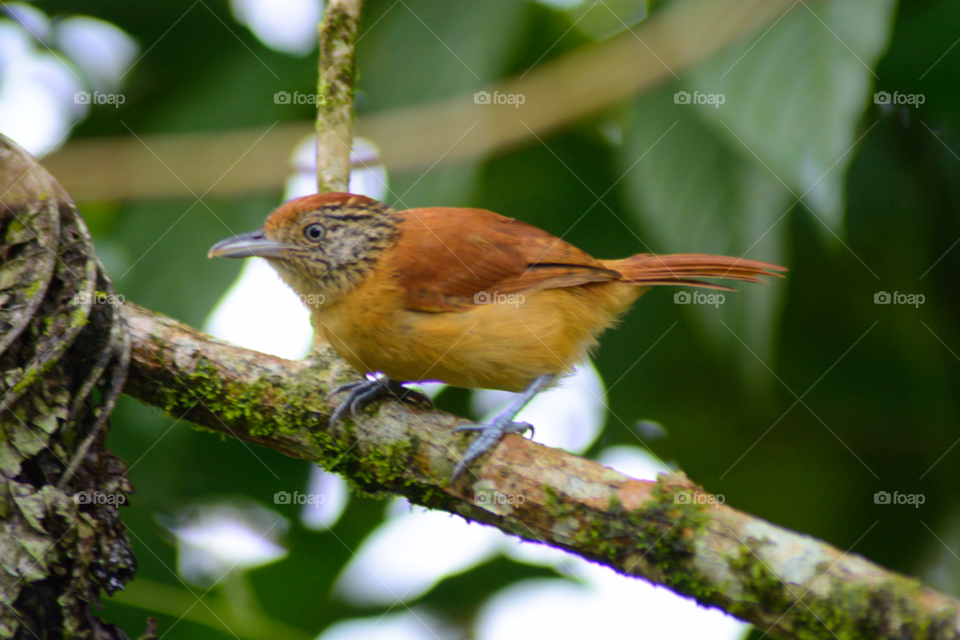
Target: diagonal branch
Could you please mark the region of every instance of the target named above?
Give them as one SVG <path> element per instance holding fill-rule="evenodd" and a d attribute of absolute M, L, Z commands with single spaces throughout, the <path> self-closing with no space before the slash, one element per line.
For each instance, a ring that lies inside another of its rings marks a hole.
<path fill-rule="evenodd" d="M 643 578 L 708 606 L 716 606 L 782 638 L 957 638 L 960 633 L 960 602 L 813 538 L 800 535 L 723 505 L 704 504 L 694 496 L 706 494 L 681 475 L 661 476 L 656 482 L 636 480 L 588 460 L 511 435 L 452 487 L 448 479 L 470 436 L 451 434 L 458 417 L 387 401 L 366 410 L 360 419 L 330 429 L 326 391 L 348 379 L 348 366 L 323 352 L 306 361 L 290 361 L 230 345 L 140 307 L 127 304 L 134 353 L 126 392 L 149 404 L 213 430 L 262 445 L 342 474 L 360 491 L 402 494 L 413 502 L 488 524 L 525 539 L 553 546 L 607 566 L 625 575 Z"/>

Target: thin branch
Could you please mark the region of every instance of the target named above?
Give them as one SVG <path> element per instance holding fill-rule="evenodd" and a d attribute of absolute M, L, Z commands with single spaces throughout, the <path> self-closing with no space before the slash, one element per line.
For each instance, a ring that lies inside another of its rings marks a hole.
<path fill-rule="evenodd" d="M 323 22 L 320 27 L 320 55 L 318 93 L 324 98 L 318 105 L 317 129 L 318 135 L 317 160 L 319 192 L 334 191 L 348 191 L 350 168 L 350 153 L 353 135 L 355 78 L 355 47 L 359 29 L 362 0 L 331 0 L 327 6 Z"/>
<path fill-rule="evenodd" d="M 361 492 L 402 494 L 413 502 L 488 524 L 527 540 L 543 543 L 605 565 L 625 575 L 643 578 L 708 606 L 716 606 L 781 638 L 960 638 L 960 602 L 856 556 L 723 505 L 702 504 L 693 492 L 708 495 L 681 475 L 661 476 L 656 482 L 636 480 L 586 459 L 511 435 L 452 487 L 448 479 L 470 436 L 451 434 L 458 417 L 387 401 L 367 410 L 359 420 L 331 429 L 326 392 L 352 375 L 346 363 L 323 354 L 304 361 L 290 361 L 230 345 L 135 305 L 125 305 L 134 344 L 127 393 L 170 414 L 225 434 L 250 441 L 317 464 L 345 476 Z"/>

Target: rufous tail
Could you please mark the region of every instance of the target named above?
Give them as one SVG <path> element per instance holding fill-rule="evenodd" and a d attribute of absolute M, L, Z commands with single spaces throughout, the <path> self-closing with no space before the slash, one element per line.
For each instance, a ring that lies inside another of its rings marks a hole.
<path fill-rule="evenodd" d="M 763 282 L 762 276 L 784 277 L 776 272 L 788 270 L 785 267 L 747 259 L 724 256 L 697 254 L 677 254 L 669 255 L 639 254 L 622 260 L 603 261 L 605 267 L 621 274 L 622 281 L 640 286 L 673 285 L 688 285 L 723 290 L 733 290 L 729 287 L 701 281 L 696 278 L 708 278 L 729 279 L 747 282 Z"/>

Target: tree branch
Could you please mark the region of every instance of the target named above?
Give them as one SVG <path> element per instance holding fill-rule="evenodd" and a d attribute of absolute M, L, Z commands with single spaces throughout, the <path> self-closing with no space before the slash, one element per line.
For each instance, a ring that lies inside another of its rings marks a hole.
<path fill-rule="evenodd" d="M 348 192 L 350 169 L 350 153 L 352 145 L 354 117 L 355 70 L 355 46 L 359 29 L 362 0 L 331 0 L 327 5 L 323 22 L 320 27 L 320 54 L 318 92 L 325 99 L 318 106 L 317 128 L 318 136 L 317 159 L 319 192 L 335 191 Z"/>
<path fill-rule="evenodd" d="M 660 477 L 656 482 L 636 480 L 591 461 L 510 435 L 452 486 L 448 479 L 469 437 L 450 433 L 460 418 L 395 402 L 377 403 L 359 418 L 331 429 L 326 391 L 348 380 L 348 365 L 325 354 L 303 361 L 289 361 L 227 344 L 145 309 L 126 304 L 134 351 L 126 391 L 138 399 L 215 431 L 260 444 L 344 475 L 356 488 L 364 492 L 402 494 L 414 503 L 456 514 L 531 541 L 544 543 L 605 565 L 625 575 L 643 578 L 708 606 L 716 606 L 781 638 L 957 638 L 960 634 L 960 603 L 859 557 L 722 505 L 717 507 L 675 497 L 700 490 L 681 474 Z M 487 499 L 495 493 L 524 497 L 506 504 Z"/>

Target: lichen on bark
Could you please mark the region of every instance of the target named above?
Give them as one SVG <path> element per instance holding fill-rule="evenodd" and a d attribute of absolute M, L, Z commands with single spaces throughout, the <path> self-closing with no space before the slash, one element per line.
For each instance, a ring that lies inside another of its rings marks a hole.
<path fill-rule="evenodd" d="M 105 423 L 123 385 L 129 360 L 129 338 L 113 287 L 94 254 L 90 236 L 71 199 L 33 158 L 9 139 L 0 135 L 0 379 L 0 591 L 0 637 L 87 638 L 126 638 L 123 632 L 91 615 L 90 606 L 98 602 L 101 588 L 109 594 L 124 587 L 137 565 L 118 508 L 132 490 L 124 464 L 104 447 Z"/>

